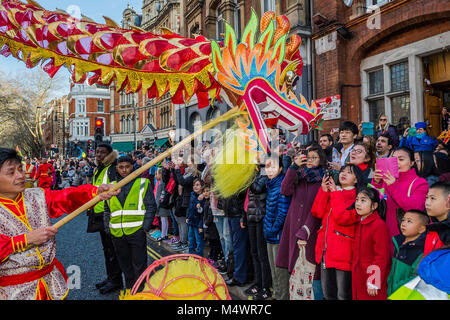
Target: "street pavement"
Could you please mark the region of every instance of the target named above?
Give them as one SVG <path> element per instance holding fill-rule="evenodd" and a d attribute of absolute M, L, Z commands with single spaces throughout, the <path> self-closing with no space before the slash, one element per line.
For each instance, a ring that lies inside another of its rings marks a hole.
<path fill-rule="evenodd" d="M 65 267 L 69 279 L 68 284 L 70 289 L 66 299 L 69 300 L 119 300 L 119 291 L 106 294 L 102 294 L 95 288 L 95 284 L 104 280 L 106 275 L 103 252 L 99 233 L 86 233 L 88 218 L 84 212 L 59 229 L 56 238 L 57 253 L 56 257 Z M 172 251 L 169 245 L 163 243 L 159 243 L 148 238 L 147 244 L 148 262 L 149 266 L 156 260 L 168 255 L 177 253 Z M 248 299 L 243 292 L 246 287 L 241 288 L 235 287 L 229 288 L 230 294 L 233 300 Z M 53 219 L 54 224 L 59 219 Z"/>

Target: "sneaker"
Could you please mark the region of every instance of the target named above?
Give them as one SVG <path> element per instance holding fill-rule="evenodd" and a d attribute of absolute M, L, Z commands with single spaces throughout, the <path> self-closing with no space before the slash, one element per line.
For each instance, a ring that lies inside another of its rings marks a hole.
<path fill-rule="evenodd" d="M 156 232 L 151 235 L 151 239 L 152 238 L 156 240 L 157 239 L 161 236 L 161 232 L 162 231 L 158 230 Z"/>
<path fill-rule="evenodd" d="M 160 242 L 164 240 L 164 241 L 168 239 L 167 235 L 166 237 L 159 237 L 155 240 L 158 242 Z"/>
<path fill-rule="evenodd" d="M 181 251 L 189 250 L 188 249 L 188 245 L 186 244 L 180 244 L 179 247 L 175 248 L 177 249 L 174 248 L 174 250 L 181 253 Z"/>
<path fill-rule="evenodd" d="M 217 268 L 220 274 L 222 274 L 222 275 L 227 273 L 227 266 L 225 265 L 220 265 L 219 268 Z"/>
<path fill-rule="evenodd" d="M 178 246 L 182 243 L 180 241 L 176 241 L 178 242 L 170 243 L 169 246 L 173 248 Z"/>
<path fill-rule="evenodd" d="M 261 289 L 255 284 L 253 284 L 253 285 L 248 288 L 243 292 L 247 295 L 256 295 Z"/>
<path fill-rule="evenodd" d="M 174 236 L 165 240 L 162 241 L 167 244 L 171 244 L 175 243 L 179 241 L 178 237 Z"/>
<path fill-rule="evenodd" d="M 272 294 L 270 289 L 264 288 L 263 288 L 253 296 L 253 300 L 268 300 L 272 298 Z"/>
<path fill-rule="evenodd" d="M 179 243 L 180 240 L 178 239 L 180 238 L 175 236 L 173 237 L 169 240 L 168 241 L 168 242 L 170 245 Z"/>

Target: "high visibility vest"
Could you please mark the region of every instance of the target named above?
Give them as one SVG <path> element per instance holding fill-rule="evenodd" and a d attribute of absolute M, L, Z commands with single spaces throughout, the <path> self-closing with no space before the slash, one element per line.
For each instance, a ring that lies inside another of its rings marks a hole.
<path fill-rule="evenodd" d="M 111 216 L 109 226 L 112 236 L 116 237 L 120 237 L 124 235 L 129 235 L 134 233 L 142 227 L 146 210 L 143 200 L 147 191 L 149 183 L 149 180 L 144 178 L 137 178 L 134 182 L 127 196 L 123 208 L 117 197 L 113 196 L 108 202 L 111 213 Z"/>
<path fill-rule="evenodd" d="M 99 186 L 102 184 L 108 184 L 110 183 L 109 178 L 107 172 L 110 167 L 110 165 L 106 167 L 100 172 L 100 173 L 93 181 L 93 185 L 95 186 Z M 100 213 L 104 212 L 104 203 L 105 202 L 101 201 L 94 206 L 94 213 Z M 97 168 L 94 173 L 94 177 L 96 176 L 97 170 Z"/>

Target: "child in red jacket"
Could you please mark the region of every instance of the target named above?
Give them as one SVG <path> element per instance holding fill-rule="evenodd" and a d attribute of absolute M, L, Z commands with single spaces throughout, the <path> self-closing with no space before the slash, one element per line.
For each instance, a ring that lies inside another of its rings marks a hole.
<path fill-rule="evenodd" d="M 359 218 L 354 210 L 339 221 L 336 221 L 336 217 L 340 217 L 346 210 L 354 204 L 356 196 L 356 191 L 363 181 L 363 174 L 360 168 L 351 164 L 349 164 L 341 168 L 339 175 L 339 182 L 337 187 L 332 177 L 325 176 L 323 180 L 322 185 L 314 201 L 311 212 L 314 217 L 321 219 L 322 223 L 317 235 L 315 254 L 316 263 L 321 265 L 321 282 L 323 294 L 325 300 L 351 300 L 352 296 L 351 283 L 351 265 L 352 251 L 355 229 L 356 224 Z"/>
<path fill-rule="evenodd" d="M 427 234 L 425 242 L 425 246 L 424 255 L 426 255 L 432 251 L 441 247 L 446 243 L 450 241 L 450 182 L 437 182 L 430 187 L 426 199 L 425 206 L 428 214 L 431 218 L 432 222 L 427 227 Z"/>
<path fill-rule="evenodd" d="M 356 227 L 355 238 L 353 249 L 352 266 L 352 292 L 353 300 L 387 300 L 387 280 L 390 270 L 391 264 L 389 232 L 385 222 L 380 216 L 384 216 L 385 209 L 384 200 L 380 199 L 380 194 L 376 189 L 365 187 L 358 191 L 355 203 L 355 209 L 360 219 Z M 344 213 L 348 215 L 352 214 L 351 210 Z"/>

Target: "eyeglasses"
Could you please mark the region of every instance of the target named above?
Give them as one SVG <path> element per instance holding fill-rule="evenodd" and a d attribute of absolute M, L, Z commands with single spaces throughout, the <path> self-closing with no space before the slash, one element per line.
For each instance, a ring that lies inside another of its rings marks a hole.
<path fill-rule="evenodd" d="M 362 149 L 353 149 L 352 148 L 351 153 L 355 153 L 360 154 L 365 151 Z"/>
<path fill-rule="evenodd" d="M 387 119 L 380 119 L 380 121 L 387 121 Z"/>

